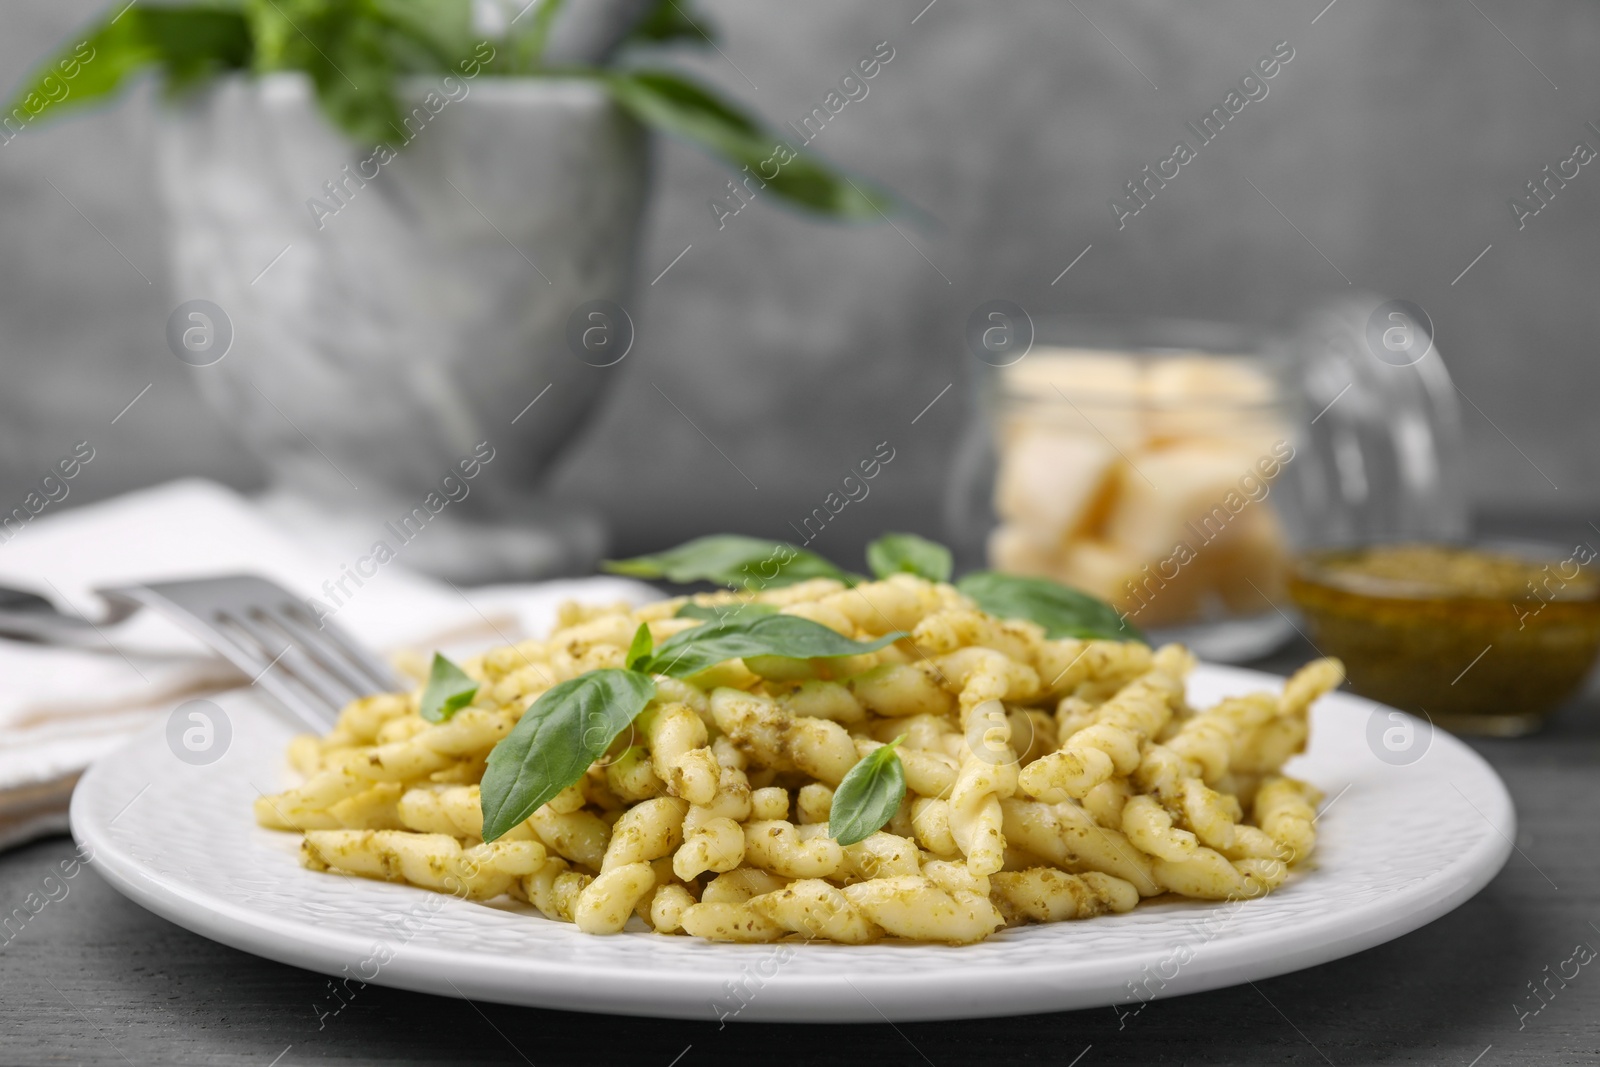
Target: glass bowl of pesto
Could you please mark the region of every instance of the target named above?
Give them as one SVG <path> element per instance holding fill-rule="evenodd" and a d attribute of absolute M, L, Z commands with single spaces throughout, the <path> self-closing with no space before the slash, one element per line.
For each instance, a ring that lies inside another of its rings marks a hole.
<path fill-rule="evenodd" d="M 1310 637 L 1324 653 L 1344 659 L 1351 686 L 1360 694 L 1421 716 L 1457 733 L 1515 737 L 1538 729 L 1547 715 L 1580 690 L 1600 651 L 1600 551 L 1590 544 L 1548 545 L 1517 542 L 1487 542 L 1478 544 L 1397 543 L 1325 550 L 1301 555 L 1290 568 L 1287 590 L 1306 620 Z"/>

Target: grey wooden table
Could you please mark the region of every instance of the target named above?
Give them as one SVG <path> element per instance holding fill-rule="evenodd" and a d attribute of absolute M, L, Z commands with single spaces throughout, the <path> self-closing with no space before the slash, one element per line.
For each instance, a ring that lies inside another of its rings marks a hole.
<path fill-rule="evenodd" d="M 1473 744 L 1503 775 L 1516 802 L 1521 827 L 1516 851 L 1502 873 L 1475 899 L 1420 931 L 1350 958 L 1251 985 L 1152 1003 L 1124 1026 L 1111 1008 L 1006 1019 L 889 1025 L 814 1027 L 651 1020 L 515 1008 L 365 986 L 338 1014 L 320 1020 L 315 1004 L 327 1008 L 324 977 L 235 951 L 179 928 L 119 896 L 88 867 L 0 949 L 0 1064 L 180 1063 L 290 1067 L 315 1062 L 434 1064 L 632 1064 L 641 1067 L 693 1067 L 707 1063 L 955 1064 L 1032 1062 L 1089 1067 L 1113 1063 L 1320 1063 L 1559 1064 L 1600 1062 L 1600 974 L 1585 968 L 1546 1002 L 1533 1000 L 1529 983 L 1543 981 L 1583 942 L 1600 948 L 1600 834 L 1595 827 L 1600 766 L 1600 702 L 1568 707 L 1539 737 Z M 0 914 L 25 900 L 72 850 L 70 841 L 56 838 L 0 856 Z M 1285 672 L 1311 653 L 1302 645 L 1261 666 Z"/>

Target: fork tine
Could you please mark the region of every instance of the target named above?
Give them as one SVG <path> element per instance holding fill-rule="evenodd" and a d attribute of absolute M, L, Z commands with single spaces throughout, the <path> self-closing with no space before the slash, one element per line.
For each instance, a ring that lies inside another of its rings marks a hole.
<path fill-rule="evenodd" d="M 304 603 L 278 585 L 254 575 L 227 575 L 208 578 L 96 590 L 115 606 L 132 603 L 156 609 L 214 649 L 307 724 L 323 731 L 334 725 L 339 710 L 352 699 L 369 694 L 396 691 L 403 688 L 383 659 L 368 651 L 328 619 L 317 619 Z"/>
<path fill-rule="evenodd" d="M 259 608 L 246 611 L 218 613 L 216 617 L 219 622 L 226 621 L 238 626 L 251 635 L 272 659 L 263 676 L 279 668 L 286 671 L 325 703 L 334 714 L 346 704 L 362 695 L 358 690 L 343 683 L 295 644 L 293 636 L 266 624 L 257 615 Z M 277 643 L 283 644 L 281 650 L 274 654 L 272 648 Z"/>
<path fill-rule="evenodd" d="M 406 688 L 383 658 L 374 654 L 349 636 L 347 632 L 328 619 L 317 619 L 301 604 L 290 599 L 281 608 L 283 614 L 296 621 L 301 631 L 308 635 L 308 641 L 331 646 L 334 651 L 342 653 L 344 661 L 360 669 L 371 687 L 366 693 L 396 692 Z M 312 635 L 321 635 L 325 640 L 319 640 Z"/>
<path fill-rule="evenodd" d="M 264 649 L 249 633 L 225 616 L 207 621 L 197 617 L 180 619 L 177 612 L 171 611 L 152 599 L 151 604 L 181 622 L 248 677 L 257 685 L 277 700 L 308 726 L 323 731 L 331 728 L 335 721 L 334 710 L 328 703 L 294 682 L 286 673 L 274 673 L 269 669 L 273 666 L 272 653 Z"/>
<path fill-rule="evenodd" d="M 318 631 L 309 628 L 281 607 L 265 610 L 266 618 L 285 632 L 309 655 L 331 674 L 356 697 L 371 693 L 378 680 L 367 675 L 360 664 L 344 654 L 344 650 Z"/>

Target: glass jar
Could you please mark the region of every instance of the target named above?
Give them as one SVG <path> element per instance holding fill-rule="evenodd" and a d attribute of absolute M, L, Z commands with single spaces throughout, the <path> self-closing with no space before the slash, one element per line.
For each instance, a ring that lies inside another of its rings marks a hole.
<path fill-rule="evenodd" d="M 1439 390 L 1415 385 L 1418 374 L 1444 374 L 1437 358 L 1431 368 L 1358 365 L 1359 327 L 1344 346 L 1329 343 L 1329 316 L 1311 316 L 1307 329 L 1287 338 L 1249 327 L 1173 319 L 1031 318 L 1013 305 L 987 330 L 968 325 L 978 384 L 975 425 L 961 449 L 946 505 L 947 532 L 963 565 L 1047 577 L 1108 600 L 1156 641 L 1180 640 L 1206 659 L 1236 663 L 1267 654 L 1295 630 L 1285 583 L 1291 559 L 1300 549 L 1383 535 L 1412 538 L 1460 534 L 1465 511 L 1449 500 L 1436 416 L 1387 379 L 1398 373 L 1435 401 Z"/>
<path fill-rule="evenodd" d="M 1284 486 L 1285 514 L 1294 516 L 1296 541 L 1305 549 L 1351 548 L 1399 542 L 1461 543 L 1468 535 L 1460 406 L 1456 388 L 1434 343 L 1432 324 L 1424 310 L 1409 301 L 1356 294 L 1323 303 L 1306 315 L 1288 343 L 1286 389 L 1297 405 L 1298 447 L 1302 457 Z"/>

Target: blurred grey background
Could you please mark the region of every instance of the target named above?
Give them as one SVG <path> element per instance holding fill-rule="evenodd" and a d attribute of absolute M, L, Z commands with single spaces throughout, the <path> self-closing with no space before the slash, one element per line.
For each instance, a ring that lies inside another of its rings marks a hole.
<path fill-rule="evenodd" d="M 1585 516 L 1600 503 L 1600 362 L 1593 353 L 1600 308 L 1590 289 L 1600 233 L 1600 172 L 1587 167 L 1520 233 L 1506 200 L 1570 152 L 1600 115 L 1600 5 L 1576 0 L 1293 0 L 1286 2 L 847 0 L 703 0 L 721 34 L 720 50 L 684 51 L 674 58 L 777 124 L 800 119 L 880 40 L 895 50 L 865 99 L 848 104 L 810 147 L 914 203 L 927 218 L 853 227 L 816 222 L 759 199 L 720 228 L 709 205 L 730 174 L 693 148 L 662 142 L 634 310 L 639 339 L 599 417 L 562 460 L 554 484 L 609 515 L 618 551 L 642 550 L 722 528 L 782 537 L 883 440 L 897 453 L 863 502 L 845 510 L 818 547 L 842 558 L 888 522 L 938 533 L 941 495 L 972 402 L 961 325 L 979 301 L 1006 297 L 1034 312 L 1155 313 L 1286 325 L 1322 295 L 1359 290 L 1414 300 L 1432 315 L 1439 347 L 1465 396 L 1471 500 L 1480 513 Z M 170 291 L 150 147 L 158 104 L 147 84 L 121 105 L 30 130 L 0 150 L 0 499 L 10 504 L 83 437 L 106 450 L 72 487 L 72 504 L 188 473 L 256 489 L 261 472 L 199 400 L 193 375 L 165 346 L 165 318 L 187 295 Z M 1280 40 L 1295 56 L 1233 123 L 1120 232 L 1107 203 L 1144 164 L 1154 164 Z M 0 10 L 0 82 L 8 88 L 102 5 L 90 0 L 8 0 Z M 152 388 L 113 427 L 109 421 L 148 384 Z"/>

